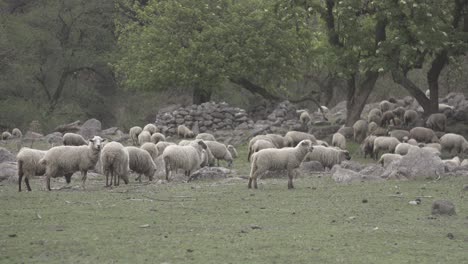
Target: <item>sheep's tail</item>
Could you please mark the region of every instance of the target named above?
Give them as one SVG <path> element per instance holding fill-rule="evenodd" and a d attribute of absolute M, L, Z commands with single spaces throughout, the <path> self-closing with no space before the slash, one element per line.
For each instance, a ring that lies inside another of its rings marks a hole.
<path fill-rule="evenodd" d="M 253 147 L 249 146 L 248 156 L 247 157 L 247 161 L 251 161 L 252 149 L 252 148 Z"/>
<path fill-rule="evenodd" d="M 249 177 L 250 179 L 253 177 L 257 170 L 257 163 L 255 157 L 257 156 L 253 156 L 252 158 L 251 169 Z"/>

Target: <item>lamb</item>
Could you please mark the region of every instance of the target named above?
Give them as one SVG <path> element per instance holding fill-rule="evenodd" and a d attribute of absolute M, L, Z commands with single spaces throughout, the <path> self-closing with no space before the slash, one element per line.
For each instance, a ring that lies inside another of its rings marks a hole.
<path fill-rule="evenodd" d="M 388 111 L 393 110 L 395 108 L 395 104 L 392 103 L 386 100 L 384 100 L 379 103 L 379 104 L 381 112 L 384 113 Z"/>
<path fill-rule="evenodd" d="M 188 128 L 184 125 L 179 125 L 177 129 L 177 135 L 180 137 L 187 138 L 192 138 L 194 137 L 194 133 Z"/>
<path fill-rule="evenodd" d="M 143 131 L 147 131 L 151 134 L 149 135 L 153 135 L 153 134 L 158 132 L 159 131 L 157 127 L 153 124 L 149 123 L 151 124 L 146 124 L 148 125 L 144 126 Z"/>
<path fill-rule="evenodd" d="M 389 136 L 392 137 L 396 138 L 400 141 L 404 141 L 405 136 L 406 137 L 408 138 L 410 137 L 410 133 L 408 131 L 404 130 L 393 130 L 389 132 Z"/>
<path fill-rule="evenodd" d="M 447 117 L 446 118 L 445 114 L 439 113 L 434 113 L 429 116 L 426 122 L 426 127 L 427 127 L 435 131 L 445 131 L 446 127 Z"/>
<path fill-rule="evenodd" d="M 316 144 L 316 139 L 314 135 L 308 133 L 296 131 L 288 131 L 284 137 L 284 140 L 286 144 L 286 146 L 290 147 L 294 147 L 301 141 L 306 139 L 311 141 L 313 143 L 311 144 Z"/>
<path fill-rule="evenodd" d="M 440 138 L 440 142 L 443 151 L 447 151 L 451 156 L 457 155 L 463 157 L 466 152 L 467 152 L 468 148 L 468 141 L 462 136 L 457 134 L 451 133 L 447 133 Z"/>
<path fill-rule="evenodd" d="M 73 173 L 77 171 L 81 171 L 82 181 L 82 186 L 84 189 L 88 170 L 93 169 L 98 161 L 101 149 L 102 138 L 98 136 L 94 136 L 89 142 L 87 146 L 59 146 L 49 149 L 43 158 L 39 162 L 41 165 L 46 167 L 45 177 L 46 181 L 46 186 L 49 191 L 51 190 L 50 185 L 50 177 L 55 178 L 65 174 Z"/>
<path fill-rule="evenodd" d="M 343 135 L 339 133 L 334 133 L 332 139 L 332 146 L 335 146 L 340 148 L 344 150 L 346 149 L 346 139 Z"/>
<path fill-rule="evenodd" d="M 395 154 L 404 155 L 406 155 L 412 147 L 413 148 L 417 148 L 417 146 L 414 146 L 410 144 L 406 143 L 400 143 L 396 146 L 395 150 Z"/>
<path fill-rule="evenodd" d="M 163 151 L 164 153 L 165 148 L 171 145 L 176 145 L 175 143 L 162 141 L 160 143 L 159 141 L 156 145 L 158 151 L 158 155 L 162 155 Z"/>
<path fill-rule="evenodd" d="M 225 145 L 216 141 L 204 141 L 204 142 L 210 150 L 213 155 L 217 161 L 217 165 L 219 168 L 219 160 L 223 160 L 227 161 L 229 169 L 232 166 L 233 158 L 231 154 Z"/>
<path fill-rule="evenodd" d="M 412 126 L 417 119 L 418 117 L 418 113 L 414 110 L 413 110 L 409 109 L 411 110 L 406 110 L 404 114 L 403 120 L 403 124 L 407 127 Z"/>
<path fill-rule="evenodd" d="M 263 149 L 273 148 L 277 148 L 276 147 L 271 141 L 262 139 L 258 139 L 260 140 L 256 140 L 254 144 L 251 147 L 248 154 L 248 161 L 251 161 L 251 158 L 253 154 Z"/>
<path fill-rule="evenodd" d="M 352 159 L 348 151 L 344 150 L 337 149 L 332 147 L 314 146 L 314 148 L 312 152 L 308 154 L 307 155 L 304 160 L 305 161 L 318 161 L 326 168 L 331 169 L 334 165 L 339 164 L 344 160 L 348 160 Z"/>
<path fill-rule="evenodd" d="M 7 140 L 11 138 L 12 138 L 12 134 L 10 132 L 6 131 L 5 130 L 2 134 L 2 140 Z"/>
<path fill-rule="evenodd" d="M 128 184 L 129 164 L 129 154 L 128 152 L 121 143 L 112 141 L 108 143 L 103 147 L 100 159 L 103 173 L 106 177 L 106 187 L 113 186 L 119 186 L 121 177 L 125 184 Z M 109 175 L 110 177 L 110 183 L 109 180 Z"/>
<path fill-rule="evenodd" d="M 138 143 L 138 138 L 139 134 L 144 130 L 142 128 L 138 126 L 133 126 L 135 127 L 130 128 L 129 133 L 129 135 L 132 140 L 134 146 L 136 146 L 140 143 Z"/>
<path fill-rule="evenodd" d="M 366 137 L 360 147 L 361 148 L 361 152 L 364 154 L 364 158 L 368 157 L 366 156 L 368 155 L 372 158 L 376 159 L 376 157 L 374 157 L 373 151 L 374 145 L 374 141 L 377 137 L 373 135 L 369 135 L 371 136 Z"/>
<path fill-rule="evenodd" d="M 412 138 L 418 141 L 418 142 L 429 143 L 438 143 L 439 141 L 438 137 L 437 136 L 434 132 L 434 131 L 428 128 L 420 127 L 415 127 L 410 130 L 410 138 Z"/>
<path fill-rule="evenodd" d="M 354 136 L 353 137 L 355 142 L 360 143 L 364 140 L 367 134 L 368 129 L 368 125 L 367 121 L 363 120 L 357 120 L 353 125 Z"/>
<path fill-rule="evenodd" d="M 375 122 L 376 124 L 380 124 L 381 122 L 382 113 L 379 109 L 373 108 L 375 109 L 371 109 L 368 115 L 368 120 L 367 118 L 368 123 Z"/>
<path fill-rule="evenodd" d="M 314 148 L 311 140 L 301 140 L 294 149 L 289 147 L 280 149 L 273 148 L 261 150 L 253 155 L 250 175 L 249 179 L 248 188 L 252 188 L 252 182 L 254 188 L 257 189 L 257 178 L 267 171 L 276 170 L 287 170 L 288 180 L 288 189 L 294 188 L 293 183 L 293 170 L 299 167 L 307 154 L 311 152 Z"/>
<path fill-rule="evenodd" d="M 12 131 L 12 136 L 16 138 L 22 138 L 23 136 L 23 135 L 20 129 L 16 128 L 15 127 Z"/>
<path fill-rule="evenodd" d="M 227 148 L 229 152 L 230 152 L 233 159 L 236 159 L 238 157 L 238 153 L 236 149 L 233 145 L 228 145 Z"/>
<path fill-rule="evenodd" d="M 311 117 L 307 110 L 299 110 L 298 113 L 300 112 L 300 114 L 299 121 L 300 121 L 302 125 L 307 126 L 310 122 L 311 121 Z"/>
<path fill-rule="evenodd" d="M 374 149 L 373 147 L 374 158 L 378 158 L 381 151 L 392 153 L 396 152 L 395 151 L 396 146 L 401 142 L 396 139 L 397 138 L 382 136 L 378 136 L 374 141 Z"/>
<path fill-rule="evenodd" d="M 159 155 L 158 150 L 155 144 L 151 142 L 145 142 L 140 148 L 148 152 L 153 160 L 154 161 L 156 161 L 156 159 Z"/>
<path fill-rule="evenodd" d="M 166 139 L 164 135 L 160 133 L 156 132 L 157 133 L 152 134 L 150 139 L 152 143 L 156 144 L 161 141 L 165 141 Z"/>
<path fill-rule="evenodd" d="M 401 160 L 403 156 L 399 154 L 396 154 L 386 153 L 382 155 L 378 162 L 380 164 L 384 167 L 386 168 L 389 164 L 395 161 Z"/>
<path fill-rule="evenodd" d="M 28 191 L 31 191 L 31 186 L 30 188 L 29 180 L 32 176 L 36 175 L 41 176 L 39 175 L 44 175 L 45 171 L 45 167 L 39 164 L 40 159 L 44 158 L 46 151 L 39 150 L 23 147 L 16 156 L 18 169 L 18 174 L 19 192 L 21 192 L 21 188 L 23 176 L 24 176 L 24 180 Z"/>
<path fill-rule="evenodd" d="M 182 146 L 172 145 L 167 147 L 164 151 L 162 155 L 165 163 L 166 175 L 166 180 L 169 181 L 169 176 L 172 172 L 180 168 L 185 171 L 185 175 L 189 177 L 189 182 L 191 179 L 191 173 L 200 167 L 203 162 L 202 151 L 208 149 L 208 148 L 204 141 L 199 139 L 197 139 L 188 146 Z"/>
<path fill-rule="evenodd" d="M 201 133 L 197 135 L 195 139 L 200 139 L 210 141 L 216 141 L 215 137 L 212 134 L 208 133 Z"/>
<path fill-rule="evenodd" d="M 88 143 L 80 134 L 72 133 L 65 133 L 63 136 L 63 145 L 68 146 L 77 146 L 88 145 Z"/>
<path fill-rule="evenodd" d="M 149 132 L 145 130 L 143 130 L 138 136 L 138 143 L 140 146 L 147 142 L 151 142 L 151 136 L 150 132 Z"/>
<path fill-rule="evenodd" d="M 141 182 L 141 175 L 143 174 L 151 181 L 153 180 L 153 176 L 156 170 L 156 166 L 153 159 L 149 153 L 145 150 L 132 146 L 128 146 L 124 148 L 128 152 L 129 158 L 129 168 L 133 171 L 140 175 L 134 180 Z"/>
<path fill-rule="evenodd" d="M 383 113 L 381 121 L 381 125 L 382 127 L 386 127 L 391 124 L 389 123 L 391 122 L 395 123 L 395 117 L 392 111 L 387 111 Z"/>

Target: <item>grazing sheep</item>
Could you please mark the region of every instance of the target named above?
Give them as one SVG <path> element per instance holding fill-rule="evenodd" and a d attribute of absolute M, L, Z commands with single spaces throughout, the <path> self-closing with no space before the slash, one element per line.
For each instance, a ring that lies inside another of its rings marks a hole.
<path fill-rule="evenodd" d="M 148 152 L 154 161 L 156 161 L 156 159 L 159 155 L 158 150 L 155 143 L 149 142 L 145 142 L 140 148 Z"/>
<path fill-rule="evenodd" d="M 464 155 L 468 150 L 468 142 L 463 136 L 456 134 L 452 133 L 448 133 L 441 137 L 440 142 L 443 151 L 447 151 L 452 157 L 456 155 L 463 157 L 464 157 Z"/>
<path fill-rule="evenodd" d="M 251 158 L 253 154 L 263 149 L 273 148 L 277 148 L 276 147 L 271 141 L 262 139 L 258 139 L 260 140 L 256 140 L 254 144 L 251 147 L 248 154 L 248 160 L 251 161 Z"/>
<path fill-rule="evenodd" d="M 383 127 L 387 127 L 391 122 L 395 123 L 395 116 L 392 111 L 387 111 L 382 114 L 381 125 Z"/>
<path fill-rule="evenodd" d="M 149 123 L 151 124 L 146 124 L 148 125 L 144 126 L 143 131 L 147 131 L 151 134 L 149 135 L 153 135 L 153 134 L 158 132 L 158 128 L 153 124 Z"/>
<path fill-rule="evenodd" d="M 276 148 L 282 148 L 287 146 L 287 142 L 285 141 L 285 137 L 282 136 L 277 134 L 266 134 L 265 136 L 271 140 L 274 145 L 275 143 Z"/>
<path fill-rule="evenodd" d="M 326 146 L 324 147 L 329 147 L 329 144 L 325 141 L 321 140 L 317 140 L 317 145 Z"/>
<path fill-rule="evenodd" d="M 444 132 L 446 128 L 447 116 L 446 118 L 445 114 L 439 113 L 434 113 L 429 116 L 426 122 L 426 127 L 427 127 L 435 131 L 440 131 Z"/>
<path fill-rule="evenodd" d="M 435 148 L 429 147 L 423 146 L 425 147 L 423 147 L 420 149 L 434 154 L 435 155 L 440 157 L 441 156 L 441 152 Z"/>
<path fill-rule="evenodd" d="M 396 117 L 395 117 L 393 121 L 393 125 L 399 127 L 402 125 L 402 122 L 400 118 Z"/>
<path fill-rule="evenodd" d="M 151 135 L 149 131 L 143 130 L 138 136 L 138 143 L 140 146 L 147 142 L 151 142 Z"/>
<path fill-rule="evenodd" d="M 141 175 L 143 174 L 151 181 L 153 180 L 153 176 L 156 170 L 156 166 L 153 159 L 149 153 L 145 150 L 132 146 L 124 147 L 128 153 L 129 157 L 129 166 L 130 170 L 139 174 L 135 180 L 141 182 Z"/>
<path fill-rule="evenodd" d="M 12 136 L 16 138 L 22 138 L 23 136 L 23 135 L 20 129 L 16 128 L 15 127 L 12 131 Z"/>
<path fill-rule="evenodd" d="M 151 135 L 151 142 L 155 144 L 156 144 L 161 141 L 165 141 L 166 139 L 164 135 L 160 133 L 157 132 Z"/>
<path fill-rule="evenodd" d="M 404 118 L 404 114 L 406 110 L 402 107 L 400 107 L 402 106 L 398 107 L 393 110 L 392 111 L 394 115 L 400 119 L 403 119 Z"/>
<path fill-rule="evenodd" d="M 390 137 L 392 137 L 396 138 L 400 141 L 403 142 L 405 137 L 409 138 L 410 137 L 410 133 L 408 131 L 404 130 L 393 130 L 388 133 Z"/>
<path fill-rule="evenodd" d="M 395 104 L 392 103 L 386 100 L 384 100 L 379 103 L 379 104 L 381 112 L 384 113 L 388 111 L 393 110 L 395 108 Z"/>
<path fill-rule="evenodd" d="M 332 139 L 332 146 L 338 147 L 344 150 L 346 149 L 346 137 L 339 133 L 334 133 Z"/>
<path fill-rule="evenodd" d="M 12 136 L 10 132 L 6 131 L 5 130 L 2 134 L 2 140 L 7 140 L 11 138 L 12 138 Z"/>
<path fill-rule="evenodd" d="M 163 151 L 164 153 L 165 148 L 171 145 L 176 145 L 175 143 L 171 142 L 166 142 L 161 141 L 160 143 L 159 141 L 156 145 L 158 151 L 158 155 L 162 155 Z"/>
<path fill-rule="evenodd" d="M 303 140 L 298 143 L 296 147 L 292 148 L 289 147 L 280 149 L 273 148 L 261 150 L 253 155 L 252 156 L 252 163 L 248 186 L 249 189 L 252 188 L 252 182 L 254 188 L 257 189 L 257 178 L 267 171 L 278 170 L 287 170 L 288 180 L 288 189 L 294 188 L 293 183 L 293 170 L 299 167 L 305 156 L 313 150 L 312 144 L 312 140 Z"/>
<path fill-rule="evenodd" d="M 461 163 L 460 166 L 468 166 L 468 159 L 464 159 Z"/>
<path fill-rule="evenodd" d="M 369 135 L 369 136 L 365 138 L 360 147 L 361 151 L 364 155 L 364 158 L 366 158 L 368 154 L 371 158 L 376 159 L 376 156 L 375 158 L 373 152 L 374 144 L 374 140 L 378 137 L 371 135 Z"/>
<path fill-rule="evenodd" d="M 23 176 L 24 176 L 24 180 L 28 191 L 31 191 L 29 180 L 32 177 L 36 175 L 44 175 L 45 171 L 45 167 L 38 162 L 46 155 L 46 151 L 44 151 L 23 147 L 16 156 L 18 169 L 18 174 L 19 192 L 21 192 L 21 188 Z"/>
<path fill-rule="evenodd" d="M 377 136 L 384 136 L 388 135 L 388 130 L 389 129 L 385 128 L 378 126 L 380 127 L 378 127 L 370 134 Z"/>
<path fill-rule="evenodd" d="M 399 154 L 396 154 L 386 153 L 382 155 L 378 162 L 380 164 L 385 168 L 391 163 L 395 161 L 396 161 L 400 160 L 403 156 Z"/>
<path fill-rule="evenodd" d="M 405 143 L 407 143 L 414 146 L 418 146 L 418 142 L 414 139 L 407 139 L 407 142 Z"/>
<path fill-rule="evenodd" d="M 216 141 L 204 141 L 207 146 L 217 161 L 217 165 L 219 168 L 219 160 L 225 160 L 228 164 L 229 169 L 232 166 L 233 158 L 231 154 L 225 145 Z"/>
<path fill-rule="evenodd" d="M 418 113 L 414 110 L 413 110 L 409 109 L 411 110 L 406 110 L 404 114 L 403 120 L 403 124 L 407 127 L 412 126 L 414 123 L 418 118 Z"/>
<path fill-rule="evenodd" d="M 177 129 L 177 134 L 181 139 L 181 137 L 186 138 L 192 138 L 194 137 L 194 133 L 188 128 L 184 125 L 179 125 Z"/>
<path fill-rule="evenodd" d="M 134 146 L 136 146 L 140 143 L 138 143 L 138 138 L 139 134 L 144 130 L 142 128 L 138 126 L 133 126 L 135 127 L 130 128 L 129 133 L 129 135 L 132 140 Z"/>
<path fill-rule="evenodd" d="M 252 160 L 250 158 L 251 156 L 254 152 L 253 147 L 255 143 L 259 140 L 269 141 L 274 147 L 276 147 L 271 138 L 266 136 L 267 135 L 258 135 L 249 140 L 248 149 L 247 161 L 248 161 Z M 264 144 L 266 143 L 262 143 L 262 145 Z"/>
<path fill-rule="evenodd" d="M 300 142 L 303 140 L 309 140 L 313 143 L 311 144 L 316 144 L 316 139 L 314 135 L 308 133 L 296 131 L 288 131 L 284 137 L 284 140 L 286 144 L 286 146 L 290 147 L 294 147 Z"/>
<path fill-rule="evenodd" d="M 236 149 L 233 145 L 228 145 L 227 148 L 229 152 L 230 152 L 233 159 L 236 159 L 238 157 L 238 153 Z"/>
<path fill-rule="evenodd" d="M 299 110 L 301 111 L 299 119 L 302 125 L 306 126 L 310 123 L 311 119 L 311 117 L 307 110 Z"/>
<path fill-rule="evenodd" d="M 195 139 L 200 139 L 208 141 L 216 141 L 215 137 L 212 134 L 208 133 L 201 133 L 197 135 Z"/>
<path fill-rule="evenodd" d="M 419 142 L 428 143 L 438 143 L 439 141 L 438 137 L 437 136 L 434 132 L 434 131 L 428 128 L 420 127 L 415 127 L 410 130 L 410 138 L 412 138 Z"/>
<path fill-rule="evenodd" d="M 351 157 L 348 151 L 334 148 L 332 147 L 314 146 L 314 150 L 305 157 L 304 161 L 319 161 L 323 166 L 325 168 L 331 169 L 335 165 L 340 163 L 345 160 L 350 160 Z"/>
<path fill-rule="evenodd" d="M 45 155 L 40 161 L 41 165 L 46 167 L 45 177 L 46 181 L 46 186 L 49 191 L 51 190 L 50 185 L 50 177 L 55 178 L 63 175 L 80 171 L 82 178 L 82 186 L 84 189 L 88 170 L 93 169 L 98 161 L 101 149 L 102 138 L 98 136 L 94 136 L 89 142 L 88 146 L 59 146 L 49 149 Z"/>
<path fill-rule="evenodd" d="M 433 148 L 439 151 L 440 152 L 442 152 L 442 147 L 440 143 L 429 143 L 424 145 L 426 146 L 424 147 L 428 147 Z"/>
<path fill-rule="evenodd" d="M 368 115 L 368 120 L 367 118 L 368 123 L 375 122 L 376 124 L 380 124 L 381 123 L 382 113 L 379 109 L 373 108 L 375 109 L 371 109 Z"/>
<path fill-rule="evenodd" d="M 77 146 L 88 145 L 88 143 L 80 134 L 72 133 L 65 133 L 63 136 L 63 145 L 68 146 Z"/>
<path fill-rule="evenodd" d="M 368 128 L 368 124 L 367 121 L 363 120 L 357 120 L 353 125 L 354 136 L 353 137 L 355 142 L 360 143 L 364 140 L 367 135 Z"/>
<path fill-rule="evenodd" d="M 409 149 L 413 148 L 417 148 L 418 147 L 407 143 L 400 143 L 396 146 L 395 150 L 395 154 L 404 155 L 406 155 L 408 153 Z"/>
<path fill-rule="evenodd" d="M 113 186 L 119 186 L 121 177 L 125 184 L 128 184 L 129 164 L 129 154 L 128 152 L 121 143 L 113 141 L 108 143 L 104 146 L 102 150 L 100 159 L 103 173 L 106 177 L 106 187 Z M 109 175 L 110 177 L 110 183 L 109 180 Z"/>
<path fill-rule="evenodd" d="M 190 140 L 182 140 L 180 141 L 179 141 L 178 145 L 181 146 L 186 146 L 190 145 L 190 143 L 194 141 Z"/>
<path fill-rule="evenodd" d="M 190 145 L 186 146 L 182 146 L 172 145 L 167 147 L 164 151 L 162 155 L 165 163 L 166 175 L 166 180 L 169 181 L 169 175 L 172 175 L 172 172 L 178 169 L 182 169 L 185 171 L 185 175 L 189 177 L 189 181 L 192 172 L 199 168 L 203 162 L 202 151 L 208 149 L 208 148 L 204 141 L 200 139 L 195 139 Z"/>
<path fill-rule="evenodd" d="M 396 146 L 401 142 L 397 139 L 392 137 L 380 136 L 374 140 L 374 149 L 373 147 L 374 158 L 378 158 L 381 151 L 382 152 L 394 153 Z"/>
<path fill-rule="evenodd" d="M 347 139 L 352 139 L 354 135 L 354 131 L 353 127 L 347 127 L 343 126 L 336 132 L 341 134 Z"/>
<path fill-rule="evenodd" d="M 370 135 L 379 127 L 377 123 L 375 122 L 370 122 L 368 126 L 367 136 L 368 135 Z"/>

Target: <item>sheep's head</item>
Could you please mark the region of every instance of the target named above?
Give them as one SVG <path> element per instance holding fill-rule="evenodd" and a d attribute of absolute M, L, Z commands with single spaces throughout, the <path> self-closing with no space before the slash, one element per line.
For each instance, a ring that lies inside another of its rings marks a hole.
<path fill-rule="evenodd" d="M 307 149 L 307 152 L 311 152 L 313 151 L 313 147 L 312 142 L 311 140 L 302 140 L 298 145 L 299 147 Z"/>
<path fill-rule="evenodd" d="M 351 157 L 348 151 L 344 150 L 343 149 L 342 154 L 344 158 L 344 159 L 349 160 L 351 159 Z"/>
<path fill-rule="evenodd" d="M 107 139 L 104 139 L 99 136 L 95 136 L 91 139 L 89 139 L 89 144 L 92 149 L 99 151 L 101 150 L 102 144 Z"/>

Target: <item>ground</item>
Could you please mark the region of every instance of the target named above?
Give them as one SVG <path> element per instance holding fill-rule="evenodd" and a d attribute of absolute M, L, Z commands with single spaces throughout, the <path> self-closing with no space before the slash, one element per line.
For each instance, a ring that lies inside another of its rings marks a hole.
<path fill-rule="evenodd" d="M 179 182 L 142 184 L 135 182 L 115 188 L 104 188 L 104 177 L 95 177 L 88 180 L 86 191 L 78 188 L 44 191 L 43 178 L 32 179 L 32 192 L 17 193 L 17 185 L 4 183 L 0 188 L 0 263 L 378 263 L 468 263 L 468 193 L 462 190 L 468 179 L 463 177 L 443 178 L 438 180 L 362 182 L 345 185 L 336 184 L 328 175 L 302 175 L 295 182 L 295 190 L 287 190 L 287 179 L 260 179 L 258 190 L 247 190 L 247 178 L 236 177 L 213 181 Z M 456 205 L 457 216 L 431 216 L 431 203 L 439 199 L 448 199 Z M 249 166 L 245 159 L 245 146 L 234 166 L 240 176 L 248 175 Z M 52 182 L 53 188 L 64 185 L 63 178 Z M 412 206 L 409 202 L 420 197 L 421 204 Z M 72 186 L 80 185 L 79 177 L 73 177 Z"/>

